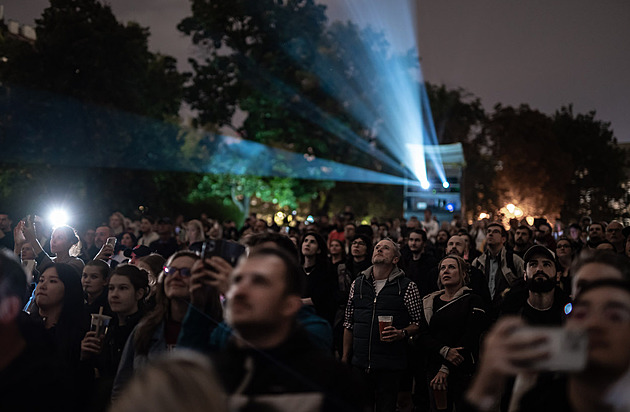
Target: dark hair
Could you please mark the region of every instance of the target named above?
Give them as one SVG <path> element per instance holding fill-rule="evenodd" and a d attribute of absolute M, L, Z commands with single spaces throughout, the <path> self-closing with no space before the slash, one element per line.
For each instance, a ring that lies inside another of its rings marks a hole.
<path fill-rule="evenodd" d="M 331 242 L 338 242 L 341 247 L 341 259 L 342 263 L 346 258 L 345 243 L 338 239 L 333 239 L 328 242 L 331 244 L 333 243 Z"/>
<path fill-rule="evenodd" d="M 500 223 L 496 222 L 493 222 L 489 224 L 488 225 L 486 228 L 487 229 L 494 226 L 500 228 L 502 237 L 506 237 L 507 239 L 507 233 L 504 227 Z"/>
<path fill-rule="evenodd" d="M 143 215 L 141 218 L 141 220 L 144 219 L 148 220 L 152 225 L 155 223 L 155 218 L 154 218 L 151 216 L 147 215 Z"/>
<path fill-rule="evenodd" d="M 533 232 L 531 228 L 527 225 L 522 224 L 517 227 L 517 230 L 526 230 L 528 233 L 530 239 L 532 238 L 533 234 Z"/>
<path fill-rule="evenodd" d="M 125 232 L 123 232 L 120 236 L 121 241 L 125 234 L 126 234 L 130 236 L 133 242 L 134 246 L 137 244 L 137 237 L 132 233 L 128 231 Z"/>
<path fill-rule="evenodd" d="M 422 238 L 424 243 L 425 242 L 426 242 L 428 238 L 427 239 L 427 234 L 425 230 L 423 229 L 416 228 L 416 229 L 411 230 L 408 235 L 410 236 L 411 233 L 419 234 Z"/>
<path fill-rule="evenodd" d="M 467 243 L 468 249 L 469 251 L 475 249 L 475 242 L 471 235 L 467 232 L 463 232 L 462 234 L 461 230 L 459 235 L 463 237 L 466 237 L 468 241 Z"/>
<path fill-rule="evenodd" d="M 285 275 L 286 286 L 285 291 L 287 295 L 297 295 L 301 297 L 303 295 L 305 287 L 305 278 L 302 269 L 297 261 L 293 256 L 288 254 L 284 249 L 274 248 L 263 247 L 263 248 L 253 250 L 248 257 L 248 259 L 259 257 L 263 257 L 272 256 L 280 258 L 284 263 L 286 270 L 286 277 Z"/>
<path fill-rule="evenodd" d="M 579 229 L 578 230 L 582 231 L 582 228 L 578 223 L 574 223 L 569 226 L 569 228 Z"/>
<path fill-rule="evenodd" d="M 26 273 L 14 255 L 7 250 L 0 249 L 0 301 L 5 298 L 15 296 L 19 298 L 22 306 L 23 306 L 25 299 L 27 290 Z"/>
<path fill-rule="evenodd" d="M 300 264 L 304 264 L 305 258 L 302 253 L 302 246 L 308 236 L 314 237 L 318 245 L 319 250 L 315 257 L 316 265 L 325 267 L 328 263 L 328 249 L 325 241 L 323 237 L 317 233 L 313 233 L 309 232 L 303 236 L 299 244 L 299 248 L 298 248 L 300 259 Z"/>
<path fill-rule="evenodd" d="M 63 306 L 57 326 L 66 322 L 75 324 L 75 320 L 80 322 L 81 318 L 84 314 L 84 294 L 81 283 L 80 275 L 76 269 L 68 264 L 58 263 L 50 263 L 41 269 L 42 276 L 45 271 L 51 268 L 55 269 L 59 278 L 64 284 L 64 291 Z M 35 305 L 38 312 L 40 308 Z"/>
<path fill-rule="evenodd" d="M 556 242 L 556 246 L 560 241 L 567 241 L 573 249 L 577 248 L 573 240 L 569 237 L 565 235 L 563 235 L 559 237 Z"/>
<path fill-rule="evenodd" d="M 148 285 L 148 272 L 133 265 L 129 264 L 120 264 L 112 271 L 112 276 L 117 275 L 127 277 L 134 288 L 135 291 L 142 290 L 140 289 L 147 291 Z"/>
<path fill-rule="evenodd" d="M 573 262 L 570 271 L 575 276 L 580 269 L 588 264 L 595 263 L 603 264 L 614 268 L 620 272 L 624 280 L 630 281 L 630 260 L 625 255 L 619 254 L 609 250 L 601 250 L 585 249 L 580 254 Z"/>
<path fill-rule="evenodd" d="M 298 252 L 295 245 L 289 236 L 280 233 L 272 232 L 266 233 L 258 233 L 250 236 L 245 240 L 245 244 L 251 248 L 253 248 L 264 243 L 271 242 L 275 244 L 293 256 L 298 256 Z"/>
<path fill-rule="evenodd" d="M 86 332 L 89 324 L 88 317 L 84 304 L 84 295 L 80 279 L 81 276 L 75 268 L 67 264 L 59 263 L 51 263 L 43 267 L 41 271 L 42 275 L 47 269 L 55 269 L 59 278 L 64 285 L 64 294 L 62 308 L 59 318 L 56 325 L 55 337 L 58 353 L 66 360 L 74 360 L 74 356 L 76 348 L 72 345 L 77 341 L 80 341 Z M 32 314 L 35 319 L 40 318 L 39 309 L 38 305 L 35 303 Z"/>
<path fill-rule="evenodd" d="M 626 279 L 621 280 L 617 279 L 600 279 L 588 283 L 583 286 L 576 294 L 574 299 L 574 303 L 579 302 L 584 294 L 592 290 L 602 287 L 610 287 L 619 289 L 623 290 L 630 295 L 630 280 Z"/>
<path fill-rule="evenodd" d="M 141 257 L 137 259 L 138 262 L 142 262 L 147 264 L 150 268 L 153 274 L 157 277 L 162 270 L 166 261 L 163 256 L 156 253 L 151 253 L 150 255 Z"/>
<path fill-rule="evenodd" d="M 107 279 L 110 275 L 111 269 L 109 265 L 103 261 L 99 259 L 94 260 L 90 261 L 84 265 L 86 266 L 84 267 L 89 267 L 88 266 L 97 268 L 103 279 Z"/>
<path fill-rule="evenodd" d="M 53 231 L 61 230 L 64 234 L 67 239 L 71 242 L 71 245 L 76 245 L 80 240 L 74 228 L 71 227 L 66 225 L 61 225 L 63 226 L 59 226 L 55 227 Z"/>

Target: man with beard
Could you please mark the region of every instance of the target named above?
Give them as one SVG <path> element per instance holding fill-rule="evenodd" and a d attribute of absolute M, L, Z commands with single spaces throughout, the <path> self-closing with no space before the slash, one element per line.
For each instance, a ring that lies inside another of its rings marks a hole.
<path fill-rule="evenodd" d="M 519 314 L 528 323 L 534 325 L 561 325 L 565 318 L 564 307 L 569 301 L 568 297 L 556 283 L 557 267 L 556 258 L 553 252 L 540 245 L 534 245 L 524 254 L 525 270 L 524 283 L 515 285 L 506 295 L 502 307 L 502 313 L 508 313 Z"/>
<path fill-rule="evenodd" d="M 532 237 L 533 233 L 530 227 L 522 224 L 516 230 L 514 238 L 514 246 L 513 250 L 515 254 L 522 258 L 527 250 L 533 245 L 533 241 Z"/>

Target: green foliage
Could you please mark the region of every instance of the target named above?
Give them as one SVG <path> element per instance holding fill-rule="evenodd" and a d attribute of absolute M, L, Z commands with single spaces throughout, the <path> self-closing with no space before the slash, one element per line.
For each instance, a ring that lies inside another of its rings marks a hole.
<path fill-rule="evenodd" d="M 482 124 L 486 119 L 486 114 L 481 104 L 481 100 L 462 88 L 454 89 L 447 89 L 445 85 L 434 85 L 426 82 L 425 87 L 430 102 L 431 110 L 438 139 L 440 144 L 448 144 L 457 142 L 461 142 L 465 145 L 470 143 L 476 136 Z"/>
<path fill-rule="evenodd" d="M 51 4 L 36 22 L 37 39 L 34 45 L 8 38 L 0 43 L 0 50 L 9 61 L 0 68 L 1 80 L 10 84 L 17 84 L 77 98 L 81 100 L 138 114 L 164 119 L 177 114 L 183 92 L 182 87 L 185 77 L 177 72 L 174 58 L 149 52 L 148 47 L 149 30 L 134 23 L 123 25 L 117 21 L 109 6 L 97 0 L 51 0 Z"/>
<path fill-rule="evenodd" d="M 562 209 L 562 216 L 568 220 L 577 220 L 584 215 L 590 215 L 597 219 L 612 219 L 620 216 L 619 210 L 612 207 L 611 203 L 621 198 L 624 193 L 622 185 L 627 178 L 625 173 L 626 161 L 626 152 L 618 147 L 609 123 L 596 120 L 594 111 L 584 114 L 574 114 L 572 106 L 560 108 L 553 116 L 554 128 L 559 144 L 571 157 L 572 173 L 564 195 L 564 203 Z"/>
<path fill-rule="evenodd" d="M 188 201 L 193 202 L 205 201 L 211 198 L 223 199 L 224 205 L 228 206 L 233 203 L 238 206 L 243 216 L 248 216 L 251 199 L 256 198 L 263 202 L 269 203 L 280 209 L 286 208 L 295 209 L 302 203 L 310 201 L 318 195 L 320 191 L 328 191 L 334 184 L 330 182 L 301 181 L 296 179 L 275 177 L 265 178 L 252 176 L 232 175 L 204 175 L 188 196 Z"/>
<path fill-rule="evenodd" d="M 574 114 L 571 106 L 563 107 L 550 117 L 525 105 L 516 108 L 497 105 L 489 115 L 485 113 L 478 99 L 461 89 L 449 90 L 442 86 L 427 84 L 426 86 L 440 143 L 462 142 L 467 163 L 463 176 L 463 199 L 470 218 L 481 212 L 495 212 L 508 203 L 518 204 L 530 216 L 562 217 L 565 222 L 576 220 L 587 213 L 597 219 L 611 219 L 620 215 L 620 209 L 627 206 L 622 199 L 625 176 L 625 152 L 617 146 L 610 124 L 597 120 L 594 112 Z"/>
<path fill-rule="evenodd" d="M 552 118 L 525 105 L 516 108 L 497 106 L 484 128 L 485 137 L 493 143 L 491 151 L 495 164 L 496 175 L 493 183 L 498 195 L 498 207 L 510 203 L 519 205 L 528 216 L 558 216 L 564 199 L 563 195 L 571 174 L 570 157 L 561 146 L 554 132 Z"/>

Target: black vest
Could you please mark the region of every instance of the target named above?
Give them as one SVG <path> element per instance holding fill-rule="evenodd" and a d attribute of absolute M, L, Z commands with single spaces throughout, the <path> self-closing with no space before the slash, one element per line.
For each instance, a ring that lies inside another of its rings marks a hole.
<path fill-rule="evenodd" d="M 397 329 L 402 329 L 410 325 L 411 318 L 404 303 L 404 298 L 407 288 L 411 281 L 407 277 L 401 275 L 387 281 L 380 293 L 376 297 L 372 276 L 361 275 L 356 281 L 353 298 L 354 313 L 353 334 L 353 353 L 352 364 L 363 369 L 382 370 L 404 370 L 407 366 L 407 359 L 406 340 L 394 342 L 381 342 L 378 323 L 378 316 L 393 315 L 393 326 Z"/>

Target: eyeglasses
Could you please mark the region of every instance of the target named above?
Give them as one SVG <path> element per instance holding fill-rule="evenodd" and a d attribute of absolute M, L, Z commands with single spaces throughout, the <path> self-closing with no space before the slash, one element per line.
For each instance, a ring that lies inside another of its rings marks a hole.
<path fill-rule="evenodd" d="M 571 245 L 567 244 L 559 244 L 555 247 L 558 249 L 570 249 L 572 248 Z"/>
<path fill-rule="evenodd" d="M 354 241 L 350 244 L 353 246 L 366 246 L 366 243 L 362 241 Z"/>
<path fill-rule="evenodd" d="M 163 268 L 166 276 L 174 275 L 175 273 L 179 272 L 180 276 L 185 277 L 190 277 L 192 274 L 191 269 L 187 268 L 180 268 L 172 266 L 166 266 Z"/>

